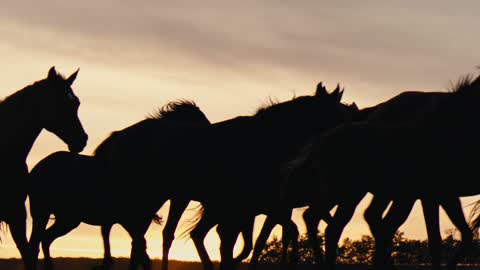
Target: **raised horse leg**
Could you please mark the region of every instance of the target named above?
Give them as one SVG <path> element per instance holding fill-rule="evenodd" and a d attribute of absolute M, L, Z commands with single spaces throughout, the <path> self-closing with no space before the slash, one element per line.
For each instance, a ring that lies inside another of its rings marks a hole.
<path fill-rule="evenodd" d="M 187 206 L 188 206 L 189 200 L 175 199 L 170 199 L 170 205 L 168 217 L 164 228 L 162 233 L 163 235 L 162 263 L 162 270 L 168 270 L 168 254 L 175 236 L 175 231 L 178 225 L 180 219 Z"/>
<path fill-rule="evenodd" d="M 376 269 L 381 270 L 388 269 L 392 267 L 390 260 L 390 257 L 392 245 L 392 241 L 395 234 L 398 229 L 405 221 L 408 217 L 415 201 L 415 199 L 411 198 L 402 198 L 404 199 L 395 200 L 392 205 L 387 214 L 383 219 L 377 235 L 375 238 L 376 243 L 375 256 L 375 265 Z"/>
<path fill-rule="evenodd" d="M 80 221 L 71 220 L 67 218 L 64 218 L 60 216 L 56 216 L 55 223 L 45 231 L 41 240 L 43 253 L 44 255 L 45 270 L 53 269 L 53 264 L 52 259 L 50 255 L 50 247 L 54 240 L 66 234 L 77 227 L 80 223 Z"/>
<path fill-rule="evenodd" d="M 448 269 L 451 270 L 456 268 L 456 264 L 462 259 L 466 256 L 467 249 L 472 246 L 473 240 L 473 233 L 465 219 L 460 200 L 457 198 L 450 198 L 441 201 L 441 205 L 444 209 L 452 222 L 461 232 L 462 241 L 452 259 L 448 263 Z"/>
<path fill-rule="evenodd" d="M 342 200 L 342 204 L 338 204 L 338 206 L 332 220 L 328 225 L 325 231 L 325 263 L 326 269 L 334 269 L 336 261 L 338 247 L 338 243 L 344 228 L 348 223 L 351 219 L 354 213 L 357 206 L 363 198 L 364 194 L 356 194 L 358 195 Z"/>
<path fill-rule="evenodd" d="M 432 260 L 432 270 L 437 270 L 441 269 L 441 252 L 442 242 L 440 230 L 439 217 L 439 204 L 437 200 L 428 198 L 422 198 L 421 200 L 428 237 L 428 242 L 431 256 Z"/>
<path fill-rule="evenodd" d="M 26 270 L 34 269 L 34 255 L 30 246 L 28 243 L 26 235 L 26 212 L 24 202 L 24 200 L 19 200 L 15 203 L 9 202 L 11 208 L 5 213 L 4 220 L 9 226 L 11 234 L 16 246 L 20 253 Z"/>

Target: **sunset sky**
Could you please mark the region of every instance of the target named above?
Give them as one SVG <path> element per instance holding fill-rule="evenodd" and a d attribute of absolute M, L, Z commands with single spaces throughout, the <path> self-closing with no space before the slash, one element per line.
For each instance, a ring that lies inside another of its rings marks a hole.
<path fill-rule="evenodd" d="M 478 16 L 480 1 L 387 1 L 293 1 L 112 1 L 38 1 L 2 0 L 0 6 L 0 96 L 4 97 L 45 76 L 52 65 L 67 76 L 80 67 L 80 71 L 73 87 L 81 102 L 80 117 L 90 138 L 84 153 L 89 154 L 111 131 L 123 128 L 137 121 L 167 102 L 179 98 L 193 99 L 213 123 L 240 115 L 250 115 L 270 98 L 285 100 L 293 96 L 313 93 L 316 83 L 323 80 L 331 90 L 338 81 L 345 86 L 344 102 L 355 102 L 361 107 L 373 105 L 406 90 L 444 91 L 460 76 L 468 73 L 477 74 L 476 68 L 480 63 L 480 20 Z M 100 257 L 102 246 L 98 227 L 83 225 L 53 244 L 52 256 Z M 67 149 L 63 142 L 49 132 L 42 132 L 28 158 L 30 168 L 47 155 L 55 151 Z M 424 239 L 426 234 L 419 202 L 403 228 L 407 237 Z M 342 236 L 357 238 L 369 232 L 361 216 L 370 196 L 358 208 L 354 219 L 348 226 Z M 128 236 L 118 225 L 112 235 L 113 256 L 129 256 L 130 241 Z M 171 259 L 198 260 L 192 241 L 176 240 L 171 251 Z M 159 257 L 161 253 L 161 227 L 153 224 L 147 236 L 150 257 Z M 19 257 L 9 234 L 0 245 L 0 257 Z M 218 259 L 218 238 L 212 229 L 206 241 L 212 259 Z M 451 228 L 451 224 L 442 212 L 442 231 Z M 463 198 L 464 206 L 479 197 Z M 294 220 L 298 222 L 299 211 L 294 211 Z M 165 213 L 167 208 L 163 207 L 160 214 Z"/>

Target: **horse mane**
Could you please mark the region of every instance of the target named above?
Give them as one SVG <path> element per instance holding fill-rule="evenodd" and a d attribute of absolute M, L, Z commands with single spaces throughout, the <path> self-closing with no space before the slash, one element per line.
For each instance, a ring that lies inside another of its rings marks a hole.
<path fill-rule="evenodd" d="M 21 102 L 30 92 L 35 91 L 40 87 L 42 87 L 48 79 L 42 79 L 24 87 L 21 89 L 7 96 L 2 99 L 0 99 L 0 108 L 5 106 L 6 105 L 11 103 L 16 104 L 17 102 Z M 65 77 L 61 74 L 57 73 L 57 78 L 62 79 L 60 80 L 65 80 Z"/>
<path fill-rule="evenodd" d="M 292 98 L 290 100 L 282 101 L 281 101 L 276 98 L 272 98 L 270 95 L 268 98 L 266 102 L 265 102 L 255 111 L 254 116 L 259 116 L 269 112 L 270 110 L 274 108 L 278 105 L 284 104 L 286 102 L 293 101 L 301 97 L 302 96 L 298 97 L 294 94 Z"/>
<path fill-rule="evenodd" d="M 450 93 L 463 94 L 480 89 L 480 75 L 475 78 L 471 74 L 467 74 L 467 75 L 460 77 L 455 83 L 451 83 L 449 90 Z"/>
<path fill-rule="evenodd" d="M 204 116 L 203 112 L 200 109 L 196 104 L 196 103 L 190 100 L 182 99 L 170 102 L 163 106 L 155 112 L 150 114 L 145 118 L 148 120 L 164 120 L 185 121 L 183 116 L 185 112 L 193 112 L 200 115 L 200 114 Z M 94 156 L 103 156 L 111 144 L 114 138 L 118 135 L 119 131 L 114 131 L 102 142 L 99 145 L 94 151 Z M 205 116 L 205 121 L 209 121 L 208 120 Z"/>
<path fill-rule="evenodd" d="M 175 101 L 170 102 L 160 108 L 155 112 L 151 113 L 147 115 L 146 119 L 161 120 L 178 120 L 178 116 L 183 113 L 187 111 L 194 111 L 202 113 L 200 109 L 194 101 L 184 99 L 180 99 Z"/>

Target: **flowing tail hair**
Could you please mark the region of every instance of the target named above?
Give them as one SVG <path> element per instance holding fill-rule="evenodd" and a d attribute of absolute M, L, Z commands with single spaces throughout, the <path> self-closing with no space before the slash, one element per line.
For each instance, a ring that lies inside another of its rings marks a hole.
<path fill-rule="evenodd" d="M 181 232 L 178 237 L 180 239 L 188 239 L 190 236 L 190 232 L 196 227 L 200 220 L 204 217 L 205 213 L 205 211 L 204 207 L 200 204 L 192 208 L 186 209 L 189 210 L 194 210 L 196 211 L 194 215 L 189 219 L 183 222 L 181 226 L 183 230 Z"/>
<path fill-rule="evenodd" d="M 163 221 L 162 217 L 157 214 L 156 213 L 152 219 L 153 222 L 158 225 L 163 225 Z"/>
<path fill-rule="evenodd" d="M 8 225 L 5 221 L 1 220 L 0 223 L 0 232 L 1 236 L 0 239 L 0 243 L 4 242 L 3 241 L 3 237 L 8 233 Z"/>
<path fill-rule="evenodd" d="M 471 228 L 474 233 L 476 238 L 480 238 L 480 201 L 479 199 L 476 203 L 475 201 L 473 208 L 470 213 L 470 224 Z"/>

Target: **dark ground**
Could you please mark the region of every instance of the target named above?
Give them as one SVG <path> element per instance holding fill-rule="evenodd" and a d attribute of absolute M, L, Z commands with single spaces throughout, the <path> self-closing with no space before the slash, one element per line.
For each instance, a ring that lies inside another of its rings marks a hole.
<path fill-rule="evenodd" d="M 90 270 L 95 265 L 99 264 L 101 261 L 100 259 L 82 258 L 54 258 L 55 270 Z M 201 264 L 197 262 L 170 261 L 169 270 L 201 270 L 202 268 Z M 0 259 L 0 270 L 23 270 L 22 262 L 18 259 Z M 113 270 L 128 270 L 128 259 L 124 258 L 116 258 Z M 370 267 L 361 265 L 340 265 L 336 268 L 339 270 L 358 270 L 371 269 Z M 427 266 L 399 266 L 397 270 L 411 270 L 430 269 Z M 296 268 L 299 270 L 316 270 L 315 265 L 301 265 Z M 277 270 L 278 268 L 274 265 L 260 265 L 259 270 Z M 153 260 L 152 270 L 160 270 L 161 264 L 161 260 Z M 480 270 L 480 266 L 476 267 L 458 267 L 459 270 L 465 269 L 466 270 Z M 247 270 L 247 264 L 243 264 L 238 270 Z M 40 261 L 38 270 L 43 270 L 42 261 Z"/>

